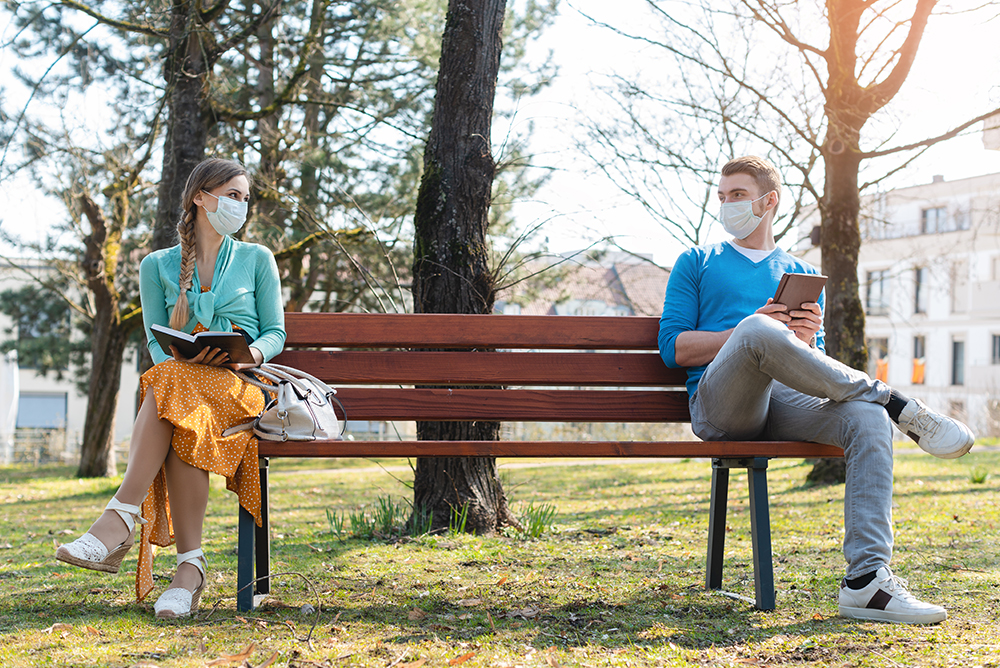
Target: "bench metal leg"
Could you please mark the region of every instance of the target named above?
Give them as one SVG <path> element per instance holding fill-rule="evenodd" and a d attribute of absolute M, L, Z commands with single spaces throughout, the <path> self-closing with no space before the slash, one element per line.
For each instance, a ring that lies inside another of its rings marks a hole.
<path fill-rule="evenodd" d="M 252 514 L 239 505 L 238 538 L 237 588 L 237 610 L 243 612 L 250 611 L 255 607 L 254 600 L 255 593 L 269 593 L 269 536 L 268 503 L 268 459 L 259 457 L 261 496 L 262 527 L 258 527 Z M 257 582 L 254 582 L 254 563 L 256 557 Z"/>
<path fill-rule="evenodd" d="M 251 610 L 253 606 L 253 596 L 254 592 L 251 583 L 253 578 L 254 541 L 256 525 L 253 515 L 241 506 L 239 506 L 238 551 L 237 578 L 237 610 L 243 612 Z"/>
<path fill-rule="evenodd" d="M 756 607 L 761 610 L 775 610 L 776 598 L 774 584 L 768 492 L 766 473 L 768 462 L 767 458 L 755 458 L 748 470 L 748 477 L 750 504 L 750 513 L 755 582 Z"/>
<path fill-rule="evenodd" d="M 748 472 L 751 532 L 753 556 L 755 593 L 754 605 L 761 610 L 774 610 L 776 605 L 774 582 L 768 495 L 766 473 L 768 465 L 768 458 L 719 459 L 713 459 L 713 473 L 710 506 L 708 549 L 706 569 L 706 590 L 721 589 L 723 568 L 729 468 L 746 468 Z"/>
<path fill-rule="evenodd" d="M 269 569 L 270 558 L 268 496 L 269 485 L 268 478 L 268 460 L 260 457 L 261 518 L 263 524 L 259 527 L 255 526 L 256 540 L 256 571 L 257 581 L 254 588 L 258 594 L 266 594 L 270 592 Z"/>
<path fill-rule="evenodd" d="M 710 505 L 708 545 L 706 568 L 706 590 L 721 589 L 724 558 L 724 549 L 726 524 L 729 471 L 722 460 L 714 459 L 713 464 Z"/>

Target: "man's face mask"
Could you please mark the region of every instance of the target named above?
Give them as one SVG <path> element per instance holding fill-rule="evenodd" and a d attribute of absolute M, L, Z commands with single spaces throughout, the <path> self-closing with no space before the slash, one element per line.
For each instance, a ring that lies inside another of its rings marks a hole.
<path fill-rule="evenodd" d="M 248 212 L 248 202 L 237 201 L 227 197 L 218 197 L 206 191 L 201 191 L 205 194 L 216 198 L 218 202 L 217 209 L 213 212 L 205 208 L 208 220 L 217 233 L 224 236 L 235 233 L 242 227 L 246 220 Z"/>
<path fill-rule="evenodd" d="M 769 192 L 756 199 L 751 201 L 728 202 L 722 203 L 719 218 L 726 231 L 737 239 L 743 240 L 752 233 L 761 222 L 763 215 L 759 217 L 754 215 L 752 205 L 768 196 Z"/>

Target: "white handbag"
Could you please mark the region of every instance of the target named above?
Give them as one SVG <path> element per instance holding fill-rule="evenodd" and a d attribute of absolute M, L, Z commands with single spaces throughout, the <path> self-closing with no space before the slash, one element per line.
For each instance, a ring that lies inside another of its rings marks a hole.
<path fill-rule="evenodd" d="M 224 436 L 252 428 L 258 438 L 271 441 L 341 440 L 346 424 L 339 419 L 333 405 L 340 406 L 341 414 L 346 418 L 344 407 L 335 396 L 335 389 L 303 371 L 278 364 L 263 364 L 259 367 L 241 371 L 247 381 L 275 397 L 266 404 L 264 411 L 253 421 L 225 430 Z M 263 382 L 260 377 L 270 382 Z"/>

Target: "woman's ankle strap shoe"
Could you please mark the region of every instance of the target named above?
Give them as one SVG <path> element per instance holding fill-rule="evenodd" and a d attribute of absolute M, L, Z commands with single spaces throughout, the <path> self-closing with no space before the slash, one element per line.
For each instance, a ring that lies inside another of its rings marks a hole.
<path fill-rule="evenodd" d="M 119 501 L 116 497 L 112 497 L 107 505 L 105 510 L 115 511 L 127 526 L 130 532 L 134 529 L 136 522 L 140 524 L 145 524 L 146 520 L 141 515 L 141 508 L 136 505 L 126 504 Z"/>
<path fill-rule="evenodd" d="M 207 562 L 201 549 L 197 549 L 176 555 L 178 568 L 185 563 L 191 563 L 198 568 L 201 574 L 201 583 L 193 592 L 181 587 L 167 589 L 158 599 L 154 605 L 155 616 L 159 619 L 170 619 L 186 617 L 196 612 L 199 606 L 201 595 L 207 585 L 206 570 Z"/>
<path fill-rule="evenodd" d="M 105 510 L 117 512 L 128 529 L 129 534 L 121 544 L 110 550 L 96 537 L 88 532 L 79 538 L 58 548 L 56 552 L 56 559 L 83 568 L 117 574 L 124 557 L 135 543 L 135 522 L 145 523 L 138 506 L 123 503 L 112 497 Z"/>

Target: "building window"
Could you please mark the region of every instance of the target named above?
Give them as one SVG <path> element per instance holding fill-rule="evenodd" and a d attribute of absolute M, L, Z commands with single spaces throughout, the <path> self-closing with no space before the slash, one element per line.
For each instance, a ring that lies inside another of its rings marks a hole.
<path fill-rule="evenodd" d="M 925 380 L 926 354 L 926 342 L 924 336 L 915 336 L 913 340 L 913 367 L 911 381 L 912 384 L 919 385 L 924 384 Z"/>
<path fill-rule="evenodd" d="M 947 231 L 946 227 L 947 223 L 947 211 L 945 207 L 935 207 L 922 210 L 921 218 L 921 234 L 932 234 Z"/>
<path fill-rule="evenodd" d="M 964 378 L 965 342 L 961 340 L 953 340 L 952 345 L 952 375 L 951 384 L 958 386 L 964 385 Z"/>
<path fill-rule="evenodd" d="M 869 377 L 888 382 L 888 338 L 874 338 L 868 340 L 868 350 L 869 354 L 868 369 Z"/>
<path fill-rule="evenodd" d="M 1000 365 L 1000 335 L 992 335 L 992 352 L 991 363 L 994 365 Z"/>
<path fill-rule="evenodd" d="M 67 393 L 28 393 L 22 392 L 19 396 L 18 411 L 16 422 L 16 428 L 53 429 L 62 429 L 66 428 L 67 404 Z"/>
<path fill-rule="evenodd" d="M 867 272 L 866 301 L 866 315 L 888 315 L 888 270 L 881 270 Z"/>
<path fill-rule="evenodd" d="M 919 267 L 914 269 L 914 313 L 927 313 L 927 293 L 928 289 L 927 282 L 927 267 Z"/>

